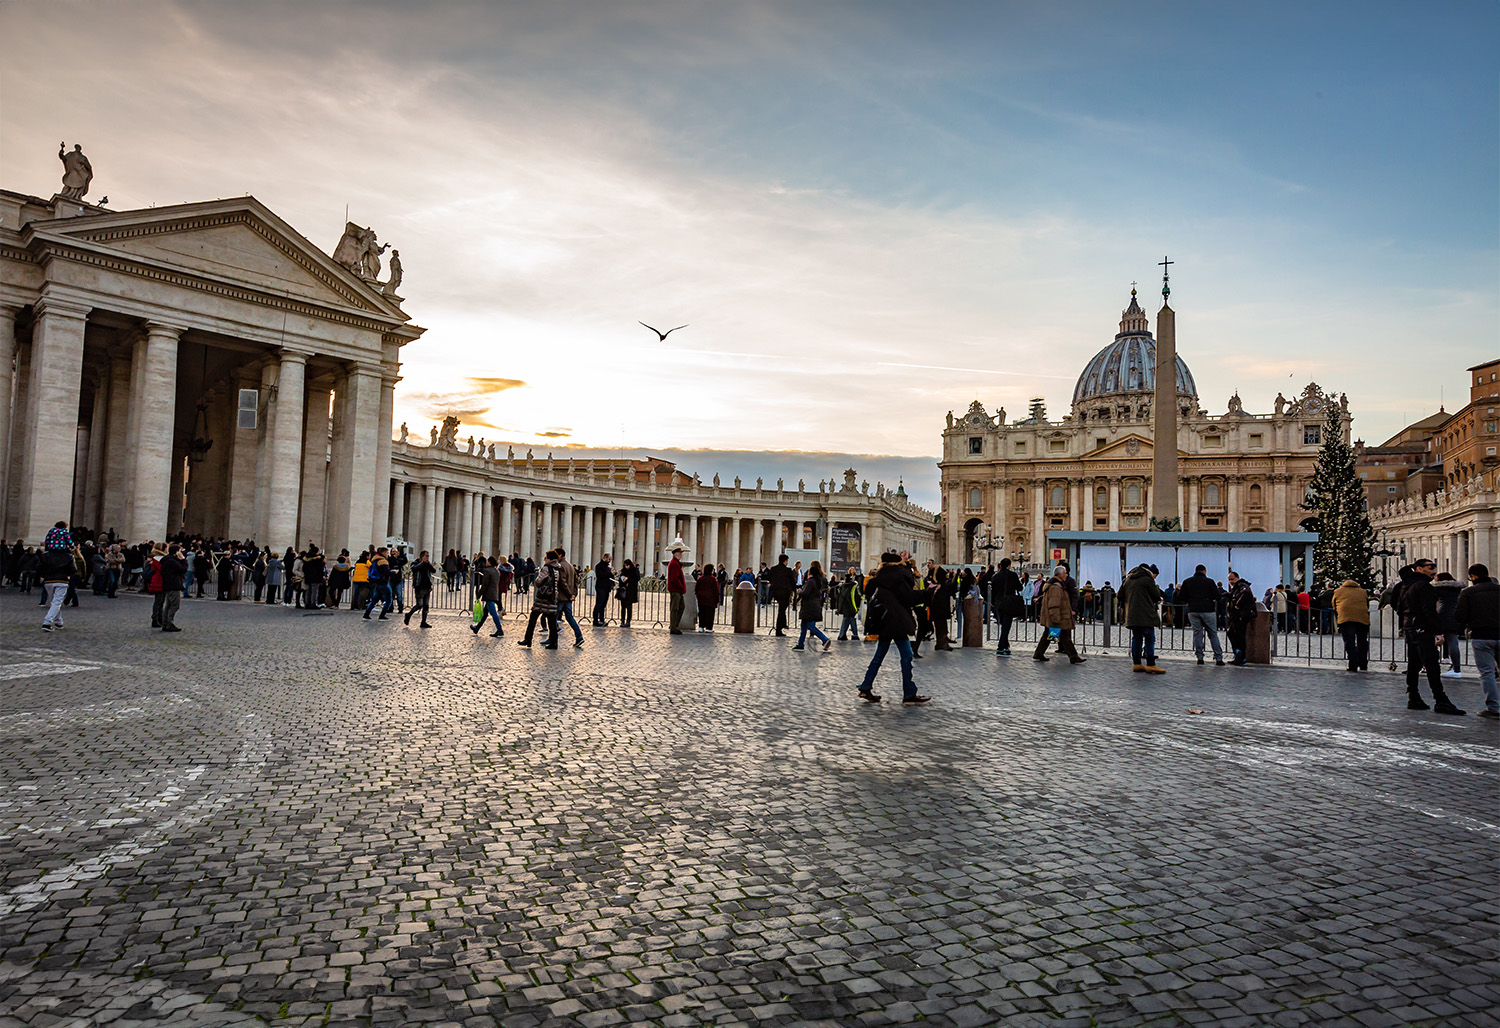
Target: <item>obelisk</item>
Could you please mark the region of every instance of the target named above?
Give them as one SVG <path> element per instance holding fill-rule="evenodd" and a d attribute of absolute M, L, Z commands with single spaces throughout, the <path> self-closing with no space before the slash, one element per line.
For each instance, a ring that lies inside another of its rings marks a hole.
<path fill-rule="evenodd" d="M 1175 335 L 1175 313 L 1170 306 L 1169 266 L 1172 262 L 1164 258 L 1163 304 L 1158 314 L 1155 351 L 1155 375 L 1153 409 L 1153 464 L 1151 498 L 1151 529 L 1156 530 L 1173 530 L 1180 528 L 1178 498 L 1179 477 L 1178 454 L 1178 408 Z"/>

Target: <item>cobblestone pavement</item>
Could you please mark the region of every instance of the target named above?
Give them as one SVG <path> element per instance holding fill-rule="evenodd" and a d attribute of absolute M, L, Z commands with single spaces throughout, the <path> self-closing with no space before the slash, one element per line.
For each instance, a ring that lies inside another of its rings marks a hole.
<path fill-rule="evenodd" d="M 587 629 L 584 649 L 529 650 L 469 632 L 461 615 L 435 616 L 436 629 L 209 601 L 185 603 L 177 636 L 148 631 L 145 598 L 85 599 L 61 633 L 41 634 L 34 597 L 0 594 L 0 754 L 0 1028 L 18 1025 L 733 1025 L 1494 1025 L 1500 1022 L 1497 976 L 1500 734 L 1494 721 L 1407 712 L 1396 676 L 1172 665 L 1164 677 L 1134 676 L 1120 659 L 1041 663 L 976 650 L 929 655 L 916 666 L 931 707 L 856 704 L 853 690 L 871 648 L 854 642 L 798 653 L 777 639 Z M 1477 710 L 1472 677 L 1454 695 Z M 877 688 L 899 698 L 893 666 Z"/>

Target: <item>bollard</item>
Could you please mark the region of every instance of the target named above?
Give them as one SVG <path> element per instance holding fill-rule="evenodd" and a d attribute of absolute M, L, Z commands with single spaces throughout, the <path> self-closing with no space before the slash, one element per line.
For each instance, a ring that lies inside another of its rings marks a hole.
<path fill-rule="evenodd" d="M 754 585 L 748 582 L 741 582 L 735 586 L 733 594 L 733 629 L 735 634 L 751 634 L 755 631 L 756 609 L 756 593 Z"/>
<path fill-rule="evenodd" d="M 962 647 L 981 647 L 985 644 L 983 638 L 984 626 L 982 615 L 982 603 L 978 598 L 970 596 L 963 599 L 964 611 Z"/>
<path fill-rule="evenodd" d="M 1271 632 L 1274 616 L 1270 611 L 1258 610 L 1254 622 L 1247 627 L 1246 640 L 1246 662 L 1252 664 L 1271 664 Z"/>

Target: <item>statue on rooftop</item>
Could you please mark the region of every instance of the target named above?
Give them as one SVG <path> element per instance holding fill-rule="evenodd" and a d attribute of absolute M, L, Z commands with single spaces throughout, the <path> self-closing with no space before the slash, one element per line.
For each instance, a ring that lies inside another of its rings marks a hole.
<path fill-rule="evenodd" d="M 433 426 L 430 432 L 430 447 L 435 447 L 438 445 L 439 435 L 439 431 L 437 427 Z"/>
<path fill-rule="evenodd" d="M 382 291 L 385 296 L 394 297 L 403 277 L 403 270 L 399 255 L 399 250 L 392 249 L 389 263 L 390 267 L 390 278 L 384 285 Z"/>
<path fill-rule="evenodd" d="M 407 443 L 409 432 L 407 423 L 403 422 L 400 427 L 400 434 L 399 441 L 403 444 Z"/>
<path fill-rule="evenodd" d="M 91 164 L 81 150 L 81 144 L 75 144 L 71 152 L 66 151 L 66 142 L 60 144 L 58 156 L 64 165 L 64 171 L 62 183 L 63 187 L 59 195 L 65 198 L 79 200 L 86 194 L 93 175 Z"/>

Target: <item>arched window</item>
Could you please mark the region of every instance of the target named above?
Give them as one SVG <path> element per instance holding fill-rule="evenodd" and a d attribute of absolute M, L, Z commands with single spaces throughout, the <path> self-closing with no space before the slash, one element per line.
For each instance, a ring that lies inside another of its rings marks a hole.
<path fill-rule="evenodd" d="M 1015 492 L 1015 504 L 1018 509 L 1025 507 L 1026 500 L 1024 488 L 1017 488 Z"/>
<path fill-rule="evenodd" d="M 1055 508 L 1061 508 L 1066 505 L 1064 488 L 1060 485 L 1053 485 L 1051 489 L 1050 498 L 1050 505 Z"/>
<path fill-rule="evenodd" d="M 1096 510 L 1106 510 L 1108 503 L 1108 495 L 1107 490 L 1103 485 L 1096 488 L 1094 500 L 1094 505 Z"/>
<path fill-rule="evenodd" d="M 1259 483 L 1250 485 L 1248 497 L 1248 505 L 1252 508 L 1261 508 L 1263 505 L 1263 489 Z"/>
<path fill-rule="evenodd" d="M 969 508 L 976 509 L 981 506 L 981 490 L 977 487 L 973 487 L 969 493 Z"/>
<path fill-rule="evenodd" d="M 1205 506 L 1213 508 L 1221 506 L 1221 492 L 1219 484 L 1211 482 L 1206 484 L 1204 494 Z"/>
<path fill-rule="evenodd" d="M 1134 507 L 1140 506 L 1141 502 L 1141 487 L 1137 484 L 1129 484 L 1126 489 L 1125 506 Z"/>

